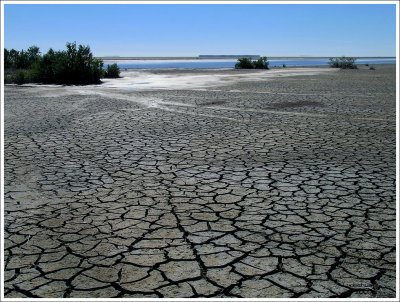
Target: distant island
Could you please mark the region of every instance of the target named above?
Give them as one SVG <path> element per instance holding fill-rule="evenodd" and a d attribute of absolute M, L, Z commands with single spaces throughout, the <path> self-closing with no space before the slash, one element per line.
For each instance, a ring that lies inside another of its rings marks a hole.
<path fill-rule="evenodd" d="M 192 60 L 213 59 L 236 59 L 244 57 L 257 60 L 262 56 L 258 55 L 249 55 L 243 54 L 245 55 L 200 55 L 196 57 L 134 57 L 114 56 L 110 56 L 98 57 L 99 59 L 106 60 Z"/>
<path fill-rule="evenodd" d="M 256 60 L 260 58 L 260 55 L 199 55 L 198 58 L 201 59 L 233 59 L 244 58 L 248 58 Z"/>

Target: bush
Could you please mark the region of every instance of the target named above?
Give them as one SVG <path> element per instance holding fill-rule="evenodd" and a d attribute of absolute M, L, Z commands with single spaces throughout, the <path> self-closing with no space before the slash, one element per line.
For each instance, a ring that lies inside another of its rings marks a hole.
<path fill-rule="evenodd" d="M 253 69 L 254 67 L 250 58 L 238 58 L 238 63 L 235 64 L 235 68 L 238 69 Z"/>
<path fill-rule="evenodd" d="M 14 69 L 27 69 L 31 68 L 32 65 L 40 59 L 40 52 L 38 47 L 36 46 L 30 46 L 27 51 L 22 50 L 20 51 L 13 49 L 10 50 L 4 49 L 4 65 L 5 69 L 13 68 Z"/>
<path fill-rule="evenodd" d="M 238 63 L 235 64 L 235 68 L 238 69 L 269 69 L 269 63 L 267 59 L 267 57 L 261 57 L 256 61 L 251 61 L 251 59 L 249 58 L 238 58 Z"/>
<path fill-rule="evenodd" d="M 269 61 L 268 63 L 267 57 L 260 57 L 257 61 L 253 61 L 253 65 L 254 65 L 256 69 L 269 69 Z"/>
<path fill-rule="evenodd" d="M 117 64 L 113 63 L 115 64 L 109 65 L 108 65 L 106 70 L 104 74 L 104 78 L 119 78 L 120 76 L 120 70 Z"/>
<path fill-rule="evenodd" d="M 7 84 L 15 84 L 20 85 L 28 83 L 37 83 L 35 75 L 32 71 L 31 69 L 13 69 L 5 71 L 4 76 L 4 83 Z"/>
<path fill-rule="evenodd" d="M 12 75 L 8 74 L 4 74 L 4 84 L 12 84 L 14 81 Z"/>
<path fill-rule="evenodd" d="M 25 75 L 25 72 L 21 71 L 18 71 L 14 76 L 12 80 L 15 84 L 20 85 L 25 84 L 27 81 L 27 79 Z"/>
<path fill-rule="evenodd" d="M 376 69 L 372 66 L 368 69 L 370 70 L 374 70 Z"/>
<path fill-rule="evenodd" d="M 103 62 L 93 57 L 89 47 L 81 45 L 77 46 L 76 43 L 67 43 L 65 51 L 55 51 L 51 49 L 45 54 L 41 55 L 38 47 L 34 46 L 30 47 L 27 51 L 22 50 L 19 52 L 13 49 L 9 51 L 5 49 L 5 65 L 7 68 L 24 69 L 28 69 L 27 72 L 20 71 L 11 79 L 15 83 L 19 83 L 28 81 L 38 83 L 76 85 L 95 84 L 100 83 L 100 79 L 103 74 Z"/>
<path fill-rule="evenodd" d="M 343 57 L 339 57 L 331 58 L 328 60 L 330 61 L 329 63 L 330 67 L 334 68 L 349 69 L 357 69 L 357 67 L 355 63 L 356 59 L 355 57 L 349 57 L 341 56 Z"/>
<path fill-rule="evenodd" d="M 6 49 L 4 49 L 4 68 L 7 69 L 12 67 L 11 64 L 10 51 Z"/>

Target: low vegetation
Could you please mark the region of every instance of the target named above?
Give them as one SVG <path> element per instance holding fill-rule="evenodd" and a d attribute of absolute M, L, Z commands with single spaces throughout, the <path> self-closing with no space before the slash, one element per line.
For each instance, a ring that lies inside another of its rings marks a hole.
<path fill-rule="evenodd" d="M 119 78 L 120 76 L 120 70 L 117 64 L 113 63 L 115 64 L 109 65 L 107 65 L 107 68 L 104 73 L 104 78 Z"/>
<path fill-rule="evenodd" d="M 103 61 L 99 59 L 94 58 L 89 46 L 79 45 L 75 43 L 66 43 L 66 50 L 58 51 L 51 49 L 46 53 L 42 55 L 38 47 L 32 46 L 25 50 L 17 51 L 13 49 L 4 51 L 5 83 L 13 83 L 17 84 L 32 83 L 76 85 L 99 84 L 102 77 L 115 78 L 119 78 L 120 70 L 116 64 L 109 65 L 105 71 L 103 68 Z"/>
<path fill-rule="evenodd" d="M 238 63 L 235 64 L 235 68 L 238 69 L 269 69 L 269 63 L 267 59 L 267 57 L 260 57 L 258 60 L 254 61 L 253 61 L 249 58 L 244 58 L 238 58 Z"/>
<path fill-rule="evenodd" d="M 40 52 L 38 47 L 36 46 L 31 46 L 25 51 L 23 50 L 19 51 L 12 49 L 10 50 L 4 49 L 4 68 L 7 69 L 27 69 L 31 67 L 40 57 Z"/>
<path fill-rule="evenodd" d="M 352 57 L 347 57 L 343 56 L 341 57 L 337 57 L 331 58 L 329 59 L 329 63 L 330 67 L 334 68 L 349 69 L 357 69 L 357 65 L 355 63 L 357 59 L 358 58 Z"/>

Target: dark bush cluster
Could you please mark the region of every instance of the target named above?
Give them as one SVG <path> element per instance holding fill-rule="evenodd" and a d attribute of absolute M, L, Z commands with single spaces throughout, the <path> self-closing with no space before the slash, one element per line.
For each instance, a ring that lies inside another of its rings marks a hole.
<path fill-rule="evenodd" d="M 5 49 L 4 52 L 4 65 L 5 69 L 11 68 L 14 69 L 27 69 L 31 67 L 40 57 L 40 52 L 38 47 L 36 46 L 30 46 L 25 52 L 24 50 L 18 51 L 14 49 L 9 50 Z"/>
<path fill-rule="evenodd" d="M 238 69 L 269 69 L 269 63 L 267 59 L 267 57 L 260 57 L 258 60 L 254 61 L 253 61 L 249 58 L 238 58 L 238 63 L 235 64 L 235 68 Z"/>
<path fill-rule="evenodd" d="M 12 69 L 6 76 L 6 82 L 10 82 L 18 84 L 29 83 L 61 84 L 70 85 L 75 85 L 96 84 L 101 82 L 100 79 L 104 73 L 102 60 L 94 58 L 89 46 L 85 46 L 81 45 L 77 46 L 76 43 L 66 43 L 66 50 L 60 51 L 55 51 L 51 48 L 46 54 L 41 55 L 38 47 L 31 47 L 26 51 L 5 50 L 5 68 Z"/>
<path fill-rule="evenodd" d="M 104 78 L 119 78 L 120 76 L 120 70 L 117 64 L 113 63 L 115 64 L 109 65 L 107 65 L 107 68 L 104 73 Z"/>
<path fill-rule="evenodd" d="M 339 57 L 331 58 L 329 59 L 329 63 L 330 67 L 334 68 L 349 69 L 357 69 L 355 62 L 357 58 L 353 57 L 349 57 L 341 56 L 343 57 Z"/>

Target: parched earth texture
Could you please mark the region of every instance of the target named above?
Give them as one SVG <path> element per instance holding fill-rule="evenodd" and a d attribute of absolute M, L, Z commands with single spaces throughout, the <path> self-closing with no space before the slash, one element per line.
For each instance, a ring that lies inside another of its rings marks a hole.
<path fill-rule="evenodd" d="M 246 297 L 250 298 L 317 297 L 396 297 L 396 154 L 396 126 L 395 65 L 379 66 L 374 72 L 366 68 L 304 76 L 277 77 L 262 81 L 247 81 L 203 89 L 191 89 L 131 91 L 113 90 L 114 94 L 50 93 L 56 88 L 47 88 L 50 94 L 43 96 L 44 88 L 6 86 L 5 91 L 5 193 L 4 216 L 5 297 Z"/>

